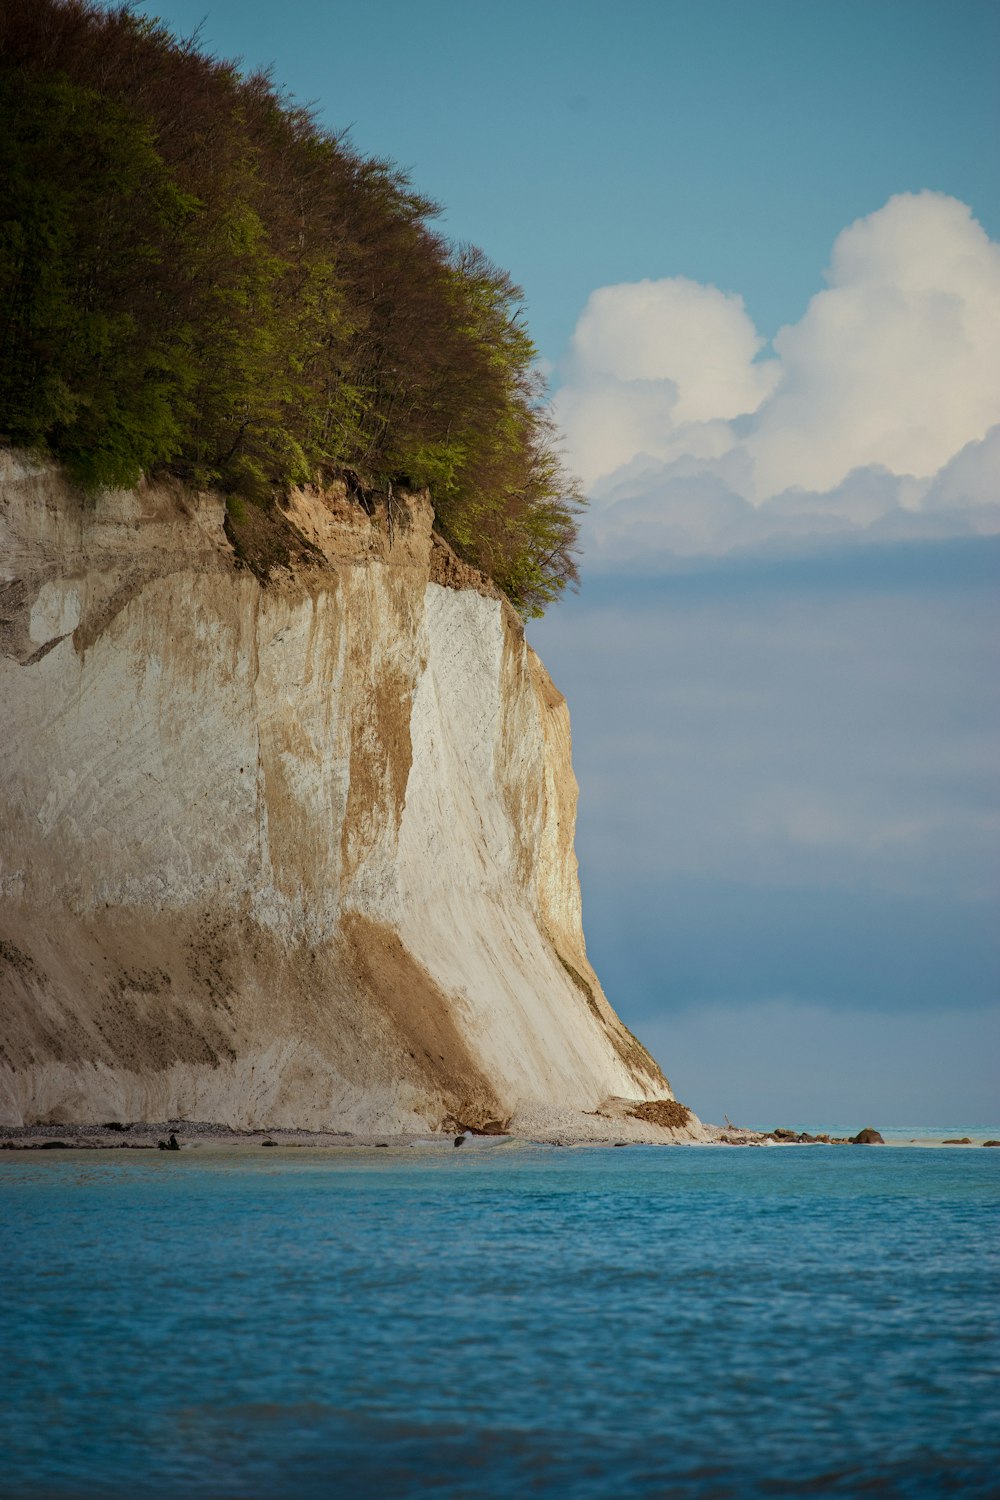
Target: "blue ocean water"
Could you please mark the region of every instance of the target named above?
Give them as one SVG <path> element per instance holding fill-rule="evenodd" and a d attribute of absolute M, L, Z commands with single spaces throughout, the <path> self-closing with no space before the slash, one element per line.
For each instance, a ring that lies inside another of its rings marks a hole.
<path fill-rule="evenodd" d="M 102 1153 L 5 1153 L 0 1160 L 0 1493 L 8 1500 L 176 1500 L 554 1496 L 580 1500 L 827 1495 L 984 1496 L 1000 1493 L 1000 1151 L 806 1147 L 563 1149 L 489 1143 L 464 1151 Z"/>

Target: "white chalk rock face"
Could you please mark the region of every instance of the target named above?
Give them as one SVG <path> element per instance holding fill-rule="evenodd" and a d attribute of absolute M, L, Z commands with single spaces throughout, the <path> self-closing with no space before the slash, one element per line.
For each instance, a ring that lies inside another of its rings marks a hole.
<path fill-rule="evenodd" d="M 0 1119 L 2 1124 L 188 1118 L 240 1127 L 280 1126 L 360 1132 L 465 1127 L 531 1129 L 618 1101 L 670 1100 L 667 1080 L 609 1007 L 585 954 L 573 837 L 576 801 L 567 711 L 506 603 L 432 535 L 430 504 L 419 495 L 364 505 L 341 488 L 298 494 L 272 519 L 252 508 L 227 523 L 222 499 L 165 484 L 85 498 L 54 470 L 8 452 L 0 455 Z"/>

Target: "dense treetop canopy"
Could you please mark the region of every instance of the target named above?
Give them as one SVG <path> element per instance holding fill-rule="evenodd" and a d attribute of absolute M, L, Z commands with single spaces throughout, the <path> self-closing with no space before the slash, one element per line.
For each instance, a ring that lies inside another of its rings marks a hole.
<path fill-rule="evenodd" d="M 10 441 L 53 453 L 88 487 L 134 484 L 141 472 L 168 471 L 197 486 L 219 485 L 239 503 L 270 505 L 290 486 L 352 470 L 369 486 L 429 486 L 439 530 L 461 555 L 491 576 L 523 614 L 538 614 L 577 575 L 573 557 L 581 496 L 560 463 L 522 318 L 521 292 L 480 250 L 452 246 L 430 226 L 436 210 L 391 163 L 363 157 L 277 90 L 267 74 L 246 74 L 124 7 L 107 10 L 87 0 L 0 0 L 0 425 Z"/>

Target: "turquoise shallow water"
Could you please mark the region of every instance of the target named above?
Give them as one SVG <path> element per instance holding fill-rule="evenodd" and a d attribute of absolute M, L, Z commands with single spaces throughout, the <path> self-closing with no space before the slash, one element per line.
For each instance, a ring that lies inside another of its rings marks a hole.
<path fill-rule="evenodd" d="M 1000 1482 L 1000 1151 L 853 1148 L 564 1150 L 498 1145 L 462 1152 L 157 1154 L 35 1153 L 0 1158 L 0 1371 L 0 1492 L 6 1499 L 370 1497 L 562 1496 L 589 1500 L 776 1495 L 997 1495 Z"/>

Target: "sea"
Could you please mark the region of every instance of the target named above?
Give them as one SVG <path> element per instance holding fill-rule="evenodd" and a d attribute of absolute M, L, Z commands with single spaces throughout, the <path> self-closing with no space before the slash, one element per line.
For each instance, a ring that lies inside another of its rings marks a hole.
<path fill-rule="evenodd" d="M 370 1150 L 33 1151 L 0 1153 L 0 1496 L 14 1500 L 265 1500 L 540 1497 L 592 1500 L 780 1496 L 998 1496 L 1000 1488 L 1000 1149 L 818 1146 L 565 1148 L 483 1139 L 458 1150 L 415 1146 Z M 935 1132 L 983 1138 L 983 1129 L 950 1127 Z"/>

